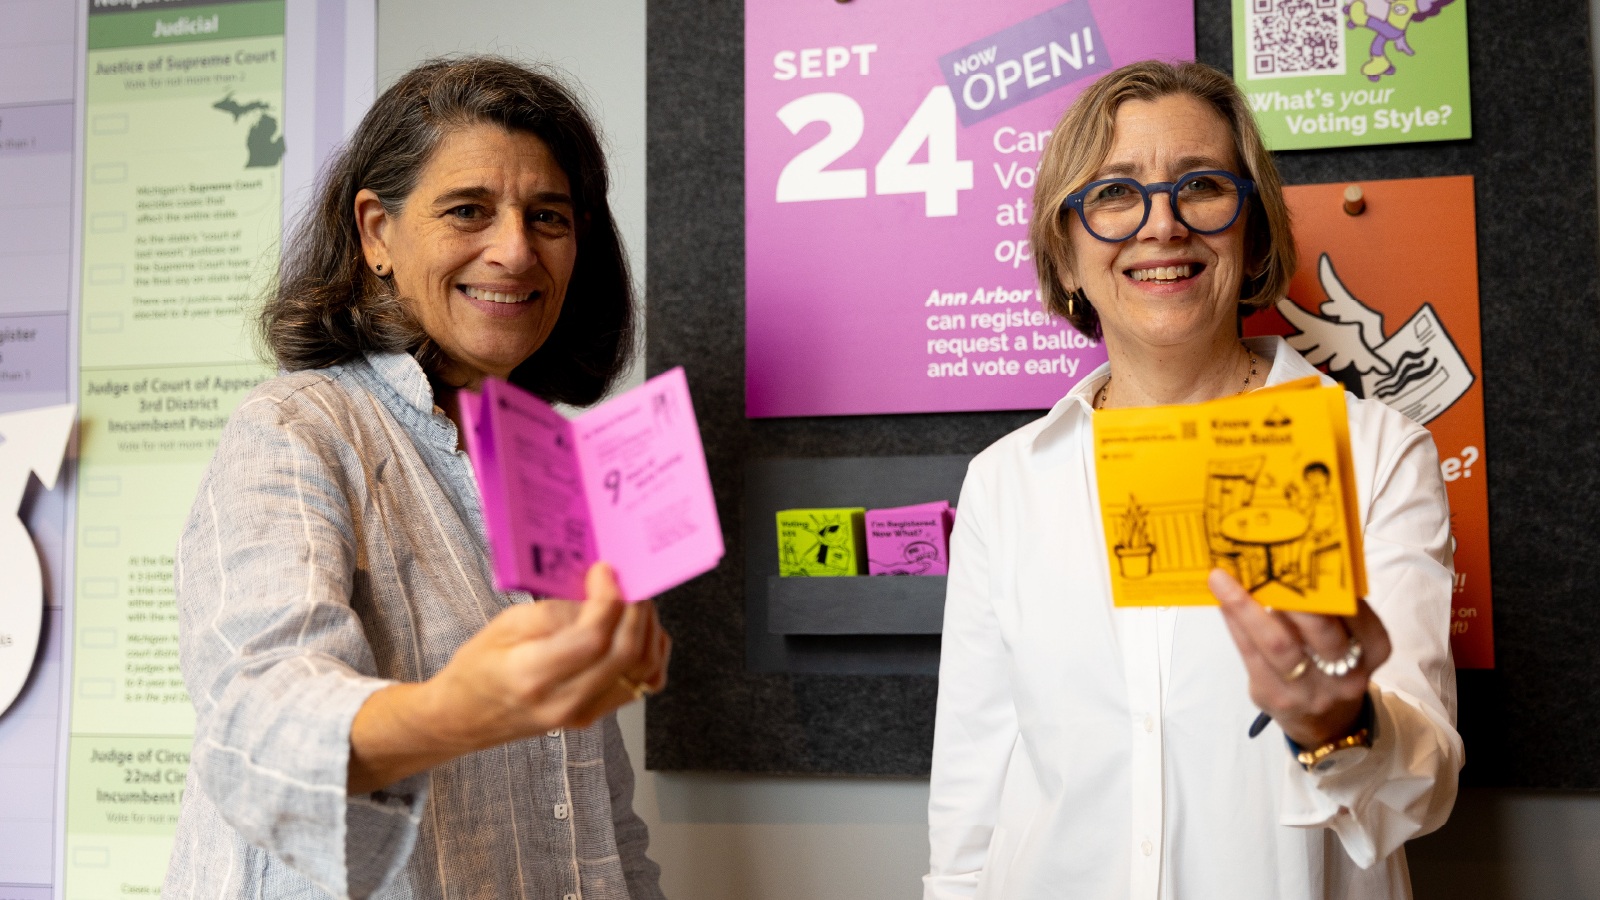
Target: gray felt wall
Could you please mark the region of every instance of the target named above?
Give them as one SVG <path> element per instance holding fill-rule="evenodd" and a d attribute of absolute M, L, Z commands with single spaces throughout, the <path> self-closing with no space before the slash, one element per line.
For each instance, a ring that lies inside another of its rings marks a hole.
<path fill-rule="evenodd" d="M 1600 789 L 1600 725 L 1593 711 L 1600 688 L 1600 612 L 1584 564 L 1600 551 L 1591 523 L 1600 504 L 1600 390 L 1575 386 L 1597 341 L 1594 98 L 1586 2 L 1473 2 L 1468 16 L 1475 137 L 1468 141 L 1278 155 L 1287 184 L 1472 174 L 1476 181 L 1497 670 L 1461 673 L 1461 729 L 1468 743 L 1468 784 L 1555 788 Z M 651 374 L 682 363 L 690 372 L 729 552 L 722 568 L 665 597 L 660 610 L 677 639 L 672 690 L 650 702 L 646 756 L 650 769 L 847 774 L 923 774 L 928 769 L 936 688 L 929 637 L 789 635 L 775 663 L 759 651 L 772 632 L 747 612 L 769 572 L 746 572 L 769 496 L 747 488 L 786 459 L 860 467 L 864 458 L 969 456 L 1038 413 L 991 413 L 773 420 L 743 418 L 742 3 L 727 0 L 653 0 L 648 7 L 648 367 Z M 1197 0 L 1198 57 L 1231 71 L 1229 2 Z M 883 460 L 871 481 L 892 496 L 913 464 Z M 875 668 L 872 659 L 904 661 Z"/>

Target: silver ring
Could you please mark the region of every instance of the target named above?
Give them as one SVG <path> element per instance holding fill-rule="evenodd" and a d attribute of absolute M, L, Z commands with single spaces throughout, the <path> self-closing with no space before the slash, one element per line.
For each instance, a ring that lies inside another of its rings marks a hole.
<path fill-rule="evenodd" d="M 1348 642 L 1346 649 L 1342 657 L 1331 661 L 1322 659 L 1313 651 L 1307 651 L 1311 661 L 1320 672 L 1329 677 L 1337 678 L 1347 675 L 1356 668 L 1362 657 L 1363 649 L 1360 641 L 1351 635 Z"/>

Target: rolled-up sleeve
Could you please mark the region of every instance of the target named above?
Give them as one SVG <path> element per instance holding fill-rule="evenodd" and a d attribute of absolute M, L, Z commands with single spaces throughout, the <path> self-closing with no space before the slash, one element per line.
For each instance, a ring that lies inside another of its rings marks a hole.
<path fill-rule="evenodd" d="M 1283 825 L 1332 828 L 1353 861 L 1367 869 L 1409 840 L 1441 827 L 1453 806 L 1465 752 L 1455 727 L 1456 691 L 1449 639 L 1453 569 L 1448 503 L 1433 441 L 1427 432 L 1392 413 L 1378 425 L 1379 446 L 1391 448 L 1378 457 L 1363 530 L 1368 576 L 1368 601 L 1385 626 L 1392 644 L 1392 655 L 1373 675 L 1369 689 L 1375 710 L 1376 736 L 1372 749 L 1359 764 L 1326 776 L 1311 775 L 1290 759 L 1285 766 Z"/>
<path fill-rule="evenodd" d="M 274 398 L 258 395 L 241 407 L 230 422 L 202 484 L 179 546 L 177 582 L 182 670 L 197 712 L 192 781 L 241 838 L 279 858 L 332 896 L 366 897 L 400 871 L 415 842 L 429 782 L 424 774 L 370 795 L 346 796 L 350 726 L 357 711 L 373 692 L 393 682 L 375 676 L 374 658 L 351 600 L 352 584 L 363 564 L 354 536 L 352 493 L 335 448 L 319 440 Z"/>

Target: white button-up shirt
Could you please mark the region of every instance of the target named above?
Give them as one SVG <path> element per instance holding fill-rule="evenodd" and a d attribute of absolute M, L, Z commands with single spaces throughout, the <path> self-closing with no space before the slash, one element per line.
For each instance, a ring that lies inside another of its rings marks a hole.
<path fill-rule="evenodd" d="M 1371 679 L 1378 740 L 1364 761 L 1332 774 L 1314 777 L 1295 762 L 1275 724 L 1254 741 L 1246 737 L 1253 718 L 1246 671 L 1216 607 L 1113 609 L 1093 471 L 1091 398 L 1108 374 L 1104 368 L 1087 378 L 1046 416 L 1000 440 L 973 461 L 965 483 L 955 529 L 944 627 L 930 803 L 931 870 L 925 881 L 925 900 L 961 898 L 1155 900 L 1221 898 L 1382 900 L 1410 896 L 1401 844 L 1442 824 L 1453 803 L 1464 750 L 1454 727 L 1455 686 L 1448 641 L 1452 571 L 1447 501 L 1434 446 L 1427 431 L 1381 403 L 1348 398 L 1350 426 L 1372 606 L 1390 632 L 1394 653 Z M 1251 341 L 1258 356 L 1273 359 L 1268 384 L 1316 373 L 1278 337 Z"/>

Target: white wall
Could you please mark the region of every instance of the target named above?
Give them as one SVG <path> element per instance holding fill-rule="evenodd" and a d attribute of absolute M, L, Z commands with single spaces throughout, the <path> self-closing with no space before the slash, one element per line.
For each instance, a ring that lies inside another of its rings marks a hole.
<path fill-rule="evenodd" d="M 910 900 L 919 896 L 928 848 L 925 827 L 926 781 L 907 779 L 784 778 L 719 774 L 650 773 L 640 770 L 636 807 L 652 828 L 652 855 L 663 866 L 665 892 L 676 900 Z M 578 80 L 608 133 L 615 186 L 613 204 L 641 286 L 644 282 L 645 168 L 645 5 L 643 0 L 451 0 L 379 0 L 378 60 L 380 89 L 416 62 L 439 53 L 485 51 L 558 64 Z M 1559 900 L 1600 897 L 1600 795 L 1474 791 L 1464 794 L 1444 831 L 1415 843 L 1409 852 L 1418 899 Z M 637 704 L 622 713 L 623 728 L 637 767 L 643 756 L 643 714 Z"/>

